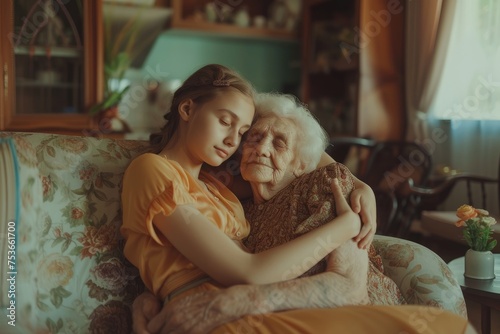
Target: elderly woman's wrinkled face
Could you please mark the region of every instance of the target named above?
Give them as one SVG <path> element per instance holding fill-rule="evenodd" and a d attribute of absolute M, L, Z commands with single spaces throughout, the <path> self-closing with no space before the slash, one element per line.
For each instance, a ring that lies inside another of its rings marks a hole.
<path fill-rule="evenodd" d="M 272 186 L 281 184 L 284 186 L 290 183 L 297 175 L 301 174 L 300 169 L 301 163 L 296 151 L 298 136 L 298 128 L 292 120 L 273 117 L 266 117 L 258 119 L 248 132 L 245 140 L 243 144 L 243 150 L 241 164 L 241 172 L 244 179 L 250 182 L 261 183 L 270 183 Z"/>

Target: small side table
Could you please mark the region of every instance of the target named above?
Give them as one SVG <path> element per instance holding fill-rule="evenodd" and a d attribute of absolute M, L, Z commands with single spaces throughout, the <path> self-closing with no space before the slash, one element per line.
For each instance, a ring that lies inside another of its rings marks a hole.
<path fill-rule="evenodd" d="M 464 257 L 462 257 L 452 260 L 448 265 L 460 285 L 466 301 L 469 300 L 477 302 L 481 305 L 481 334 L 490 334 L 491 328 L 491 308 L 498 309 L 500 310 L 500 254 L 494 254 L 495 260 L 495 278 L 487 280 L 475 279 L 468 278 L 464 276 Z"/>

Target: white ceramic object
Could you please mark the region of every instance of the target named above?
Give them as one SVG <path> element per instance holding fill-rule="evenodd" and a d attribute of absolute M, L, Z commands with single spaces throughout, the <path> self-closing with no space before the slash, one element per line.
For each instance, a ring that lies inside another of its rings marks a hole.
<path fill-rule="evenodd" d="M 483 252 L 470 249 L 465 253 L 465 267 L 464 276 L 468 278 L 479 279 L 495 279 L 494 268 L 494 254 L 490 251 L 485 251 Z"/>

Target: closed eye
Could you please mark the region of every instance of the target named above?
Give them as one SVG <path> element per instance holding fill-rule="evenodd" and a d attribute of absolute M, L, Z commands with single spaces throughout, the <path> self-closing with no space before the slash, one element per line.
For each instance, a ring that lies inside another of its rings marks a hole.
<path fill-rule="evenodd" d="M 246 141 L 251 142 L 255 142 L 259 141 L 261 137 L 258 133 L 252 132 L 250 133 L 248 133 L 246 140 Z"/>
<path fill-rule="evenodd" d="M 275 146 L 279 148 L 285 148 L 287 146 L 285 141 L 281 140 L 275 140 L 274 143 Z"/>
<path fill-rule="evenodd" d="M 220 123 L 225 126 L 230 126 L 230 123 L 227 121 L 223 119 L 220 119 Z"/>

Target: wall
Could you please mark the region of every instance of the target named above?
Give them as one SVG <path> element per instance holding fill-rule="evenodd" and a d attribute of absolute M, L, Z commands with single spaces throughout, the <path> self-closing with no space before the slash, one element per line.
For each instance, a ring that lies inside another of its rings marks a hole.
<path fill-rule="evenodd" d="M 252 38 L 240 38 L 174 30 L 168 30 L 160 35 L 156 40 L 141 69 L 127 72 L 126 78 L 130 81 L 131 87 L 119 105 L 119 111 L 121 118 L 133 132 L 126 137 L 132 139 L 148 139 L 149 133 L 159 131 L 161 126 L 165 122 L 163 116 L 168 110 L 172 93 L 189 75 L 202 66 L 211 63 L 217 63 L 222 64 L 237 71 L 252 83 L 258 91 L 279 91 L 298 95 L 300 76 L 300 47 L 298 42 L 256 39 Z M 157 91 L 155 99 L 151 100 L 147 90 L 152 79 L 163 83 Z M 121 129 L 119 123 L 116 129 Z"/>
<path fill-rule="evenodd" d="M 150 68 L 154 69 L 158 68 L 167 79 L 179 79 L 183 80 L 194 71 L 203 65 L 210 63 L 217 63 L 225 65 L 237 71 L 253 83 L 258 91 L 279 91 L 296 93 L 300 79 L 300 48 L 298 42 L 234 38 L 236 37 L 217 36 L 170 30 L 160 35 L 145 62 L 143 70 Z"/>

